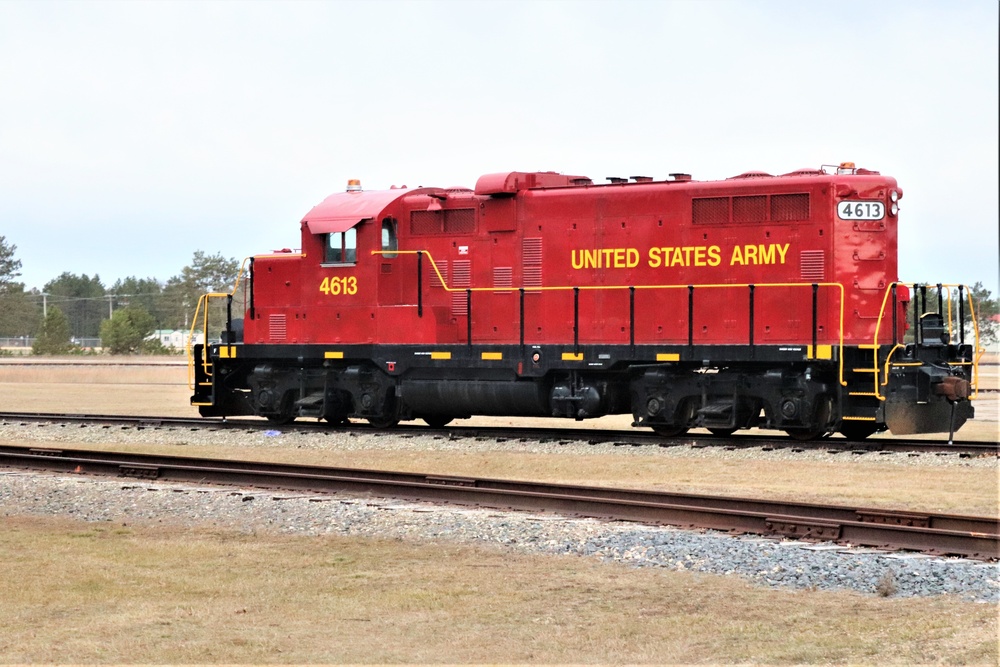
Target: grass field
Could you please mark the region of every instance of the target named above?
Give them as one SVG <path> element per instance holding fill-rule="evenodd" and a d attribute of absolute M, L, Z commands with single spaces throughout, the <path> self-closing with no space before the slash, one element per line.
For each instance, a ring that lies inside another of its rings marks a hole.
<path fill-rule="evenodd" d="M 997 664 L 996 607 L 950 599 L 890 599 L 845 593 L 764 590 L 732 578 L 604 564 L 572 557 L 535 557 L 443 544 L 416 545 L 376 540 L 292 537 L 261 533 L 252 536 L 170 527 L 87 524 L 61 519 L 6 517 L 0 521 L 0 554 L 6 573 L 0 580 L 0 661 L 20 663 L 219 663 L 262 664 L 350 663 L 717 664 Z"/>

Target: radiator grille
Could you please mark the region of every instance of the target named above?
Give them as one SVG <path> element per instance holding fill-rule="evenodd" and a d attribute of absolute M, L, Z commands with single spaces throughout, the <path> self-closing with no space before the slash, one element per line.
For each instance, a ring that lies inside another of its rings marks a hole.
<path fill-rule="evenodd" d="M 805 250 L 800 252 L 800 278 L 805 281 L 814 282 L 823 282 L 825 279 L 825 250 Z"/>
<path fill-rule="evenodd" d="M 448 210 L 444 212 L 444 232 L 450 234 L 472 234 L 475 230 L 475 209 L 471 208 Z"/>
<path fill-rule="evenodd" d="M 286 314 L 271 314 L 269 317 L 269 338 L 273 341 L 285 340 L 287 335 L 286 320 Z"/>
<path fill-rule="evenodd" d="M 763 222 L 767 220 L 767 199 L 766 195 L 757 195 L 755 196 L 738 196 L 734 197 L 732 202 L 733 208 L 732 214 L 734 223 Z"/>
<path fill-rule="evenodd" d="M 801 194 L 793 194 L 771 195 L 771 220 L 778 222 L 784 221 L 809 220 L 809 195 L 805 193 Z"/>
<path fill-rule="evenodd" d="M 412 211 L 410 215 L 410 235 L 453 234 L 470 234 L 475 232 L 475 209 L 471 208 L 448 210 L 420 210 Z"/>
<path fill-rule="evenodd" d="M 698 198 L 692 200 L 692 220 L 694 224 L 717 224 L 729 222 L 729 197 L 717 197 L 715 198 Z"/>
<path fill-rule="evenodd" d="M 442 224 L 440 211 L 428 211 L 412 211 L 410 215 L 410 231 L 411 235 L 424 235 L 441 233 L 442 229 Z"/>

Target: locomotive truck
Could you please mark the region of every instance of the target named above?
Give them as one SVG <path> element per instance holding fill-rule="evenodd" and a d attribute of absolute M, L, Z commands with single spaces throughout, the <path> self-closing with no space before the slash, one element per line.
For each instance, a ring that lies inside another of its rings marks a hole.
<path fill-rule="evenodd" d="M 334 425 L 361 418 L 382 429 L 416 418 L 436 427 L 472 415 L 545 416 L 577 420 L 631 413 L 634 425 L 670 437 L 699 426 L 723 434 L 756 427 L 781 430 L 805 440 L 839 432 L 855 440 L 885 429 L 897 434 L 955 431 L 974 414 L 979 352 L 972 301 L 966 286 L 903 284 L 897 278 L 897 233 L 902 190 L 892 177 L 843 163 L 777 175 L 751 171 L 724 180 L 697 181 L 679 172 L 662 181 L 643 176 L 611 177 L 599 185 L 588 177 L 548 172 L 508 172 L 483 175 L 472 189 L 427 187 L 365 191 L 356 180 L 312 208 L 301 221 L 301 248 L 249 257 L 232 292 L 207 294 L 199 304 L 194 326 L 208 332 L 217 317 L 218 340 L 191 348 L 192 402 L 204 416 L 258 415 L 280 425 L 300 417 L 322 418 Z"/>

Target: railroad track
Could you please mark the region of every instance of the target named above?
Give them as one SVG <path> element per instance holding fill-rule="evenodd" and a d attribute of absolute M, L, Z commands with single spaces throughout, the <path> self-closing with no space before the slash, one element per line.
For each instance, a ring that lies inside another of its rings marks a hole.
<path fill-rule="evenodd" d="M 318 493 L 346 492 L 431 502 L 559 514 L 781 537 L 992 560 L 1000 559 L 1000 521 L 995 518 L 714 496 L 413 473 L 141 454 L 7 445 L 0 447 L 0 466 L 86 475 L 112 476 L 200 484 L 212 484 Z"/>
<path fill-rule="evenodd" d="M 1000 455 L 1000 444 L 978 441 L 935 441 L 898 438 L 874 438 L 862 441 L 853 441 L 838 436 L 812 441 L 799 441 L 784 435 L 746 434 L 727 436 L 691 433 L 669 439 L 646 431 L 630 430 L 623 431 L 575 428 L 555 428 L 454 426 L 434 428 L 418 424 L 402 425 L 390 430 L 377 430 L 363 422 L 333 427 L 324 422 L 302 421 L 278 427 L 260 419 L 242 418 L 234 419 L 40 413 L 0 413 L 0 423 L 73 423 L 143 429 L 172 427 L 198 429 L 229 429 L 301 431 L 328 431 L 334 429 L 347 429 L 407 437 L 419 435 L 435 435 L 454 439 L 471 438 L 475 439 L 518 440 L 527 442 L 611 444 L 623 446 L 656 446 L 665 447 L 687 445 L 695 447 L 721 447 L 731 449 L 761 448 L 765 450 L 787 450 L 794 452 L 817 450 L 833 453 L 849 452 L 857 454 L 879 452 L 898 452 L 948 454 L 964 456 Z"/>

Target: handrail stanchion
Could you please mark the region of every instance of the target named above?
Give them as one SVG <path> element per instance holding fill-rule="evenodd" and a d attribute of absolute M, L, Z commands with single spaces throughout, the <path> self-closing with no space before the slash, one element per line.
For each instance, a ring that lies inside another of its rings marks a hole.
<path fill-rule="evenodd" d="M 818 291 L 819 285 L 813 282 L 811 286 L 812 290 L 812 346 L 814 358 L 818 357 Z"/>
<path fill-rule="evenodd" d="M 522 353 L 523 354 L 525 343 L 525 290 L 522 286 L 519 290 L 520 314 L 519 313 L 520 345 Z"/>
<path fill-rule="evenodd" d="M 898 313 L 898 306 L 897 283 L 893 282 L 891 287 L 892 299 L 892 338 L 894 346 L 898 344 L 898 325 L 897 321 Z"/>
<path fill-rule="evenodd" d="M 631 353 L 634 357 L 635 347 L 635 286 L 629 286 L 629 300 L 630 322 L 629 328 L 630 332 L 630 343 Z"/>
<path fill-rule="evenodd" d="M 964 346 L 964 314 L 963 285 L 958 285 L 958 314 L 959 344 Z"/>
<path fill-rule="evenodd" d="M 423 318 L 422 288 L 422 275 L 423 253 L 422 251 L 417 251 L 417 302 L 418 310 L 417 308 L 418 317 Z"/>
<path fill-rule="evenodd" d="M 693 348 L 693 329 L 694 325 L 693 321 L 694 293 L 694 285 L 688 285 L 688 347 Z"/>

